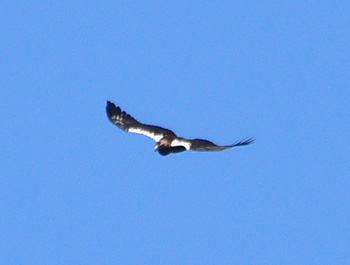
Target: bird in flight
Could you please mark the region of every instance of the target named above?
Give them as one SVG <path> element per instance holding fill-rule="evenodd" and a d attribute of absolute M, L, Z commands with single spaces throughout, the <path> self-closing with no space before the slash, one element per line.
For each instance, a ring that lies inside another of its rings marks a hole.
<path fill-rule="evenodd" d="M 158 151 L 161 155 L 165 156 L 172 153 L 177 153 L 189 150 L 196 151 L 221 151 L 229 148 L 248 145 L 254 142 L 254 138 L 248 138 L 230 145 L 220 146 L 213 143 L 207 140 L 199 139 L 190 140 L 181 137 L 177 137 L 173 131 L 161 127 L 143 124 L 139 122 L 120 108 L 115 106 L 115 104 L 107 100 L 106 112 L 109 120 L 121 129 L 127 132 L 141 134 L 152 138 L 156 143 L 154 147 L 155 151 Z"/>

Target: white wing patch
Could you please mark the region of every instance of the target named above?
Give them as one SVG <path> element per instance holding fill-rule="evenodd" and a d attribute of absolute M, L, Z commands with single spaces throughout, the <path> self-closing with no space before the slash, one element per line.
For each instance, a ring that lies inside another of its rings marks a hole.
<path fill-rule="evenodd" d="M 165 136 L 162 134 L 156 134 L 153 132 L 146 130 L 138 128 L 130 128 L 129 127 L 128 132 L 133 133 L 141 134 L 147 136 L 151 138 L 157 142 Z"/>
<path fill-rule="evenodd" d="M 190 141 L 189 141 L 185 139 L 174 139 L 171 143 L 171 145 L 172 147 L 177 146 L 183 146 L 187 149 L 185 150 L 190 150 L 191 145 Z"/>

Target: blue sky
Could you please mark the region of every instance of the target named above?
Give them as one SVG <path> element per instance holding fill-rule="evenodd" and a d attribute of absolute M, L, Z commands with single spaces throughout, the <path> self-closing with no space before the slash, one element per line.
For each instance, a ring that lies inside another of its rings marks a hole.
<path fill-rule="evenodd" d="M 280 1 L 276 3 L 265 1 L 126 1 L 7 1 L 0 4 L 1 131 L 0 154 L 0 248 L 1 264 L 300 264 L 350 264 L 350 176 L 349 172 L 350 62 L 350 4 L 346 1 Z M 207 139 L 219 144 L 229 144 L 249 136 L 257 138 L 254 145 L 213 153 L 189 152 L 163 157 L 153 151 L 154 142 L 146 137 L 124 133 L 108 121 L 105 114 L 106 100 L 111 100 L 142 122 L 172 129 L 182 137 Z"/>

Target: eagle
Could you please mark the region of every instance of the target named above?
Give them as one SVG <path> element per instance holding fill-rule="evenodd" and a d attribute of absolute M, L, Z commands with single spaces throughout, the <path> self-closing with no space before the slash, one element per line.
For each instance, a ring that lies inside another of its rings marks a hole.
<path fill-rule="evenodd" d="M 139 122 L 120 108 L 120 107 L 109 101 L 107 101 L 106 111 L 108 119 L 115 125 L 126 132 L 140 134 L 147 136 L 153 139 L 156 143 L 154 147 L 154 150 L 159 152 L 159 154 L 165 156 L 173 153 L 177 153 L 189 150 L 194 151 L 220 151 L 239 146 L 245 146 L 251 144 L 255 141 L 254 138 L 248 138 L 230 145 L 219 146 L 207 140 L 199 139 L 190 140 L 181 137 L 177 137 L 173 131 L 158 126 L 148 125 Z"/>

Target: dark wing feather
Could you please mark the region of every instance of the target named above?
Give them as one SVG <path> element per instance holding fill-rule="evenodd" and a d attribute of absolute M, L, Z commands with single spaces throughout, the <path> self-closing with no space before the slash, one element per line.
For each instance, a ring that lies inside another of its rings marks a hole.
<path fill-rule="evenodd" d="M 232 145 L 232 147 L 242 146 L 249 145 L 255 142 L 255 139 L 253 138 L 247 138 L 247 139 L 239 141 Z"/>
<path fill-rule="evenodd" d="M 121 111 L 120 107 L 116 107 L 114 104 L 107 100 L 106 112 L 109 119 L 112 123 L 116 125 L 123 130 L 127 132 L 141 134 L 149 137 L 153 139 L 157 142 L 162 138 L 166 136 L 170 136 L 177 137 L 171 130 L 166 129 L 156 126 L 150 125 L 146 125 L 139 122 L 131 116 L 124 111 Z"/>
<path fill-rule="evenodd" d="M 254 142 L 254 139 L 252 138 L 248 138 L 250 139 L 243 140 L 231 145 L 221 146 L 219 146 L 209 141 L 200 139 L 195 139 L 190 141 L 191 143 L 191 145 L 190 150 L 197 151 L 221 151 L 230 148 L 240 146 L 248 145 Z"/>

